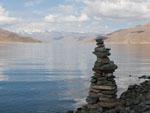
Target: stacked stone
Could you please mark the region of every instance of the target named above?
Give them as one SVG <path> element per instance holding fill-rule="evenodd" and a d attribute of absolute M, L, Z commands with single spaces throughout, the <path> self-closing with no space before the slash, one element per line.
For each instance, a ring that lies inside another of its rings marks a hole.
<path fill-rule="evenodd" d="M 103 40 L 104 39 L 98 38 L 96 39 L 97 45 L 97 47 L 96 47 L 94 52 L 93 52 L 97 57 L 97 61 L 96 61 L 93 69 L 94 73 L 94 76 L 92 76 L 90 88 L 89 95 L 86 100 L 88 104 L 86 105 L 90 108 L 100 108 L 98 107 L 106 108 L 106 109 L 115 107 L 117 104 L 117 87 L 116 83 L 114 79 L 115 78 L 113 74 L 113 73 L 117 68 L 117 64 L 116 66 L 112 60 L 111 62 L 108 56 L 112 55 L 109 53 L 110 49 L 105 47 Z"/>

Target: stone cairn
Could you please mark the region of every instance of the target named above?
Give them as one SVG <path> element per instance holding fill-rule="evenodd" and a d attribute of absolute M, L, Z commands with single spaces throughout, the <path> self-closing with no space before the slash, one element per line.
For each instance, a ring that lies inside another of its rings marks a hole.
<path fill-rule="evenodd" d="M 94 52 L 93 52 L 97 57 L 97 61 L 96 61 L 93 69 L 94 73 L 94 75 L 91 80 L 91 86 L 90 84 L 89 94 L 87 98 L 86 97 L 87 104 L 79 108 L 74 112 L 75 111 L 69 111 L 66 113 L 150 113 L 150 81 L 146 81 L 142 83 L 139 85 L 135 85 L 129 86 L 128 90 L 121 94 L 120 98 L 117 99 L 117 88 L 113 73 L 117 68 L 117 67 L 112 60 L 111 62 L 108 56 L 110 56 L 110 49 L 106 48 L 105 47 L 103 40 L 100 38 L 104 38 L 105 37 L 100 37 L 96 39 L 97 45 Z"/>
<path fill-rule="evenodd" d="M 78 113 L 95 113 L 93 110 L 96 110 L 96 113 L 99 113 L 100 113 L 113 108 L 117 106 L 118 102 L 117 97 L 117 87 L 116 83 L 114 79 L 115 77 L 113 74 L 113 73 L 117 68 L 117 64 L 116 66 L 112 60 L 111 62 L 108 56 L 112 55 L 109 53 L 110 49 L 105 47 L 103 40 L 101 37 L 96 39 L 97 45 L 94 52 L 93 52 L 97 57 L 97 61 L 96 61 L 93 69 L 94 73 L 94 76 L 92 76 L 91 83 L 89 91 L 89 95 L 88 96 L 86 99 L 87 105 L 86 105 L 81 108 L 77 108 L 79 109 L 75 112 Z"/>

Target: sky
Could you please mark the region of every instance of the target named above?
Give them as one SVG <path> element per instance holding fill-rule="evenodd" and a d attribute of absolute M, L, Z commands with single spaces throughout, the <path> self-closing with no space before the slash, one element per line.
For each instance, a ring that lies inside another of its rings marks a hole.
<path fill-rule="evenodd" d="M 138 25 L 149 23 L 150 23 L 150 0 L 0 0 L 0 28 L 6 29 L 12 31 L 19 33 L 32 33 L 36 32 L 41 33 L 54 31 L 65 32 L 91 33 L 101 33 L 99 34 L 107 33 L 111 32 L 115 30 L 131 27 Z"/>

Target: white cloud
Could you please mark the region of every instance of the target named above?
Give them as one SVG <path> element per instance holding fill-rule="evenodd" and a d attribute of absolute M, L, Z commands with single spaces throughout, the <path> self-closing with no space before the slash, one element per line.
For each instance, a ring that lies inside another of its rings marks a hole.
<path fill-rule="evenodd" d="M 88 31 L 95 32 L 104 32 L 104 29 L 106 33 L 107 32 L 111 31 L 112 29 L 116 29 L 115 27 L 113 28 L 113 26 L 117 26 L 117 25 L 122 24 L 122 26 L 128 23 L 140 23 L 141 20 L 149 20 L 150 18 L 150 1 L 148 0 L 101 0 L 75 0 L 72 4 L 66 5 L 60 5 L 54 8 L 53 12 L 50 12 L 50 14 L 44 17 L 44 21 L 46 22 L 53 23 L 59 23 L 67 27 L 62 27 L 65 28 L 75 30 L 78 29 L 79 32 L 81 30 L 86 32 Z M 112 23 L 109 25 L 107 24 Z M 115 24 L 117 24 L 116 25 L 112 25 Z"/>
<path fill-rule="evenodd" d="M 83 22 L 88 20 L 88 16 L 85 14 L 81 14 L 80 16 L 70 15 L 63 15 L 59 16 L 50 14 L 51 15 L 45 16 L 44 20 L 47 22 Z"/>
<path fill-rule="evenodd" d="M 37 5 L 43 2 L 43 0 L 25 0 L 25 6 L 29 7 L 32 6 Z"/>
<path fill-rule="evenodd" d="M 51 31 L 51 29 L 52 29 L 50 24 L 47 24 L 43 22 L 20 22 L 16 24 L 15 24 L 8 28 L 6 29 L 8 29 L 15 32 L 22 33 L 29 33 L 30 34 L 31 33 L 37 32 L 41 33 L 39 32 Z"/>
<path fill-rule="evenodd" d="M 67 14 L 65 15 L 69 14 L 67 15 L 74 13 L 75 11 L 73 5 L 59 5 L 55 7 L 54 7 L 51 9 L 53 13 L 54 12 L 58 14 Z"/>
<path fill-rule="evenodd" d="M 55 22 L 58 18 L 58 16 L 50 14 L 49 15 L 44 17 L 44 20 L 47 22 Z"/>
<path fill-rule="evenodd" d="M 64 21 L 69 22 L 75 22 L 75 21 L 79 22 L 83 22 L 88 20 L 88 16 L 86 14 L 82 14 L 79 16 L 70 15 L 63 18 Z"/>
<path fill-rule="evenodd" d="M 34 20 L 34 15 L 31 17 L 29 16 L 21 22 L 19 22 L 13 25 L 11 29 L 15 30 L 19 32 L 39 32 L 52 31 L 52 30 L 56 31 L 77 32 L 87 32 L 100 33 L 104 33 L 109 32 L 115 29 L 115 30 L 120 28 L 127 27 L 129 23 L 131 23 L 130 25 L 140 24 L 141 21 L 148 22 L 150 22 L 150 0 L 66 0 L 70 2 L 69 3 L 63 4 L 59 4 L 55 6 L 48 9 L 40 10 L 41 11 L 36 10 L 38 14 L 39 15 L 36 15 Z M 11 21 L 16 19 L 15 18 L 8 16 L 8 12 L 4 10 L 3 12 L 0 8 L 0 18 L 1 16 L 0 22 L 4 20 L 8 22 L 8 21 L 13 22 Z M 26 1 L 26 6 L 33 6 L 39 4 L 45 0 L 23 0 Z"/>
<path fill-rule="evenodd" d="M 15 17 L 11 17 L 9 16 L 9 12 L 5 10 L 1 5 L 0 7 L 0 23 L 1 25 L 6 24 L 11 24 L 15 22 L 16 20 L 16 18 Z"/>
<path fill-rule="evenodd" d="M 112 19 L 120 19 L 124 20 L 139 19 L 150 19 L 150 1 L 146 0 L 85 0 L 84 2 L 85 6 L 84 13 L 85 11 L 88 15 L 93 16 L 105 18 Z"/>

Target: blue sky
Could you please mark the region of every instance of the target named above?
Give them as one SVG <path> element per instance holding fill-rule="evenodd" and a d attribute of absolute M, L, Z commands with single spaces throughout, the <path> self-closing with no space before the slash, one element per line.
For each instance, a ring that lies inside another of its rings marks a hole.
<path fill-rule="evenodd" d="M 136 25 L 150 23 L 150 1 L 148 0 L 1 0 L 0 3 L 0 27 L 6 29 L 16 32 L 24 32 L 28 33 L 39 32 L 56 31 L 73 32 L 90 33 L 88 32 L 97 33 L 106 33 L 119 29 L 131 27 Z"/>

